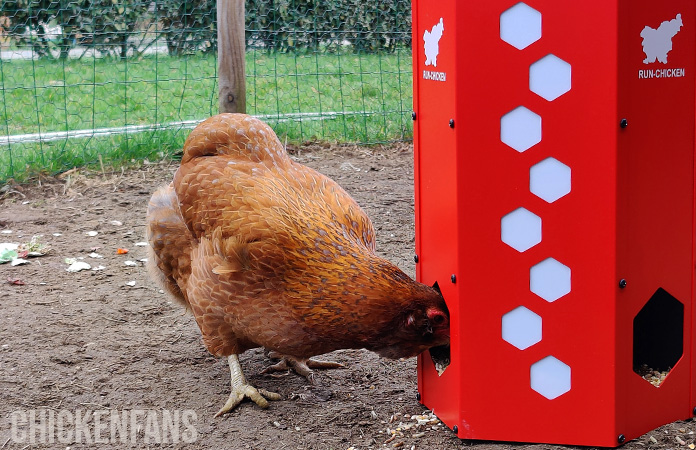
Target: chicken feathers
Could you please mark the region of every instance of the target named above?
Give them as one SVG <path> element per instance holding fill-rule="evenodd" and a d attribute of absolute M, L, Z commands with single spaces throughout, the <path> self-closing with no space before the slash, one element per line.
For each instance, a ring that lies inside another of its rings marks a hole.
<path fill-rule="evenodd" d="M 394 265 L 375 254 L 375 232 L 367 215 L 335 181 L 291 159 L 271 128 L 255 118 L 240 114 L 219 114 L 196 126 L 185 142 L 183 158 L 171 184 L 156 191 L 148 207 L 147 228 L 151 251 L 149 266 L 153 277 L 173 296 L 190 308 L 202 333 L 204 344 L 216 356 L 234 355 L 258 346 L 303 359 L 342 348 L 366 348 L 388 357 L 407 357 L 449 341 L 449 315 L 443 299 L 434 289 L 413 281 Z"/>

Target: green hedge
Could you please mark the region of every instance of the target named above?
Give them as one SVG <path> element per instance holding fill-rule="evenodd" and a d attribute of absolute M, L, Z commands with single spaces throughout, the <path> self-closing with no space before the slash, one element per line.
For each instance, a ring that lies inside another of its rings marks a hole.
<path fill-rule="evenodd" d="M 141 53 L 158 39 L 165 38 L 170 55 L 198 52 L 211 52 L 216 50 L 216 5 L 214 0 L 159 1 L 133 0 L 0 0 L 0 15 L 9 18 L 9 25 L 4 25 L 4 31 L 18 48 L 32 48 L 40 58 L 66 58 L 72 48 L 97 50 L 100 54 L 123 58 Z M 410 46 L 410 0 L 367 1 L 363 0 L 246 0 L 246 39 L 248 47 L 280 52 L 313 51 L 319 50 L 334 51 L 347 45 L 357 52 L 393 51 L 397 46 Z"/>
<path fill-rule="evenodd" d="M 166 39 L 169 55 L 176 55 L 199 52 L 207 53 L 216 50 L 217 39 L 216 20 L 216 2 L 212 0 L 192 0 L 180 2 L 172 1 L 155 1 L 155 21 L 160 23 Z"/>
<path fill-rule="evenodd" d="M 94 49 L 105 55 L 125 57 L 131 52 L 137 54 L 144 49 L 146 33 L 141 33 L 140 29 L 152 2 L 141 0 L 131 0 L 124 2 L 116 2 L 112 0 L 0 0 L 0 15 L 9 19 L 9 25 L 5 25 L 5 32 L 18 48 L 31 48 L 39 57 L 52 58 L 66 58 L 71 48 Z"/>
<path fill-rule="evenodd" d="M 364 0 L 334 0 L 326 1 L 304 0 L 246 0 L 246 12 L 247 46 L 279 51 L 316 50 L 320 48 L 334 50 L 346 43 L 351 45 L 355 51 L 392 51 L 399 45 L 410 45 L 411 10 L 409 0 L 368 1 Z"/>

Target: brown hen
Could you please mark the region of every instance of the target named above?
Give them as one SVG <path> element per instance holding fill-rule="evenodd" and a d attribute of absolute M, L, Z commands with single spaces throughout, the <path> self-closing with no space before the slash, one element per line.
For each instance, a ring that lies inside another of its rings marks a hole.
<path fill-rule="evenodd" d="M 311 366 L 327 366 L 308 358 L 338 349 L 365 348 L 390 358 L 411 357 L 426 349 L 449 343 L 449 314 L 443 298 L 435 289 L 413 281 L 393 264 L 375 254 L 375 233 L 369 218 L 339 185 L 320 173 L 291 160 L 271 128 L 255 118 L 240 114 L 219 114 L 195 127 L 185 142 L 183 158 L 171 184 L 154 192 L 147 212 L 147 229 L 151 252 L 148 264 L 152 275 L 172 295 L 190 308 L 202 333 L 204 344 L 214 356 L 227 356 L 232 376 L 232 394 L 218 415 L 233 409 L 246 395 L 262 407 L 279 395 L 249 386 L 242 372 L 236 355 L 259 346 L 281 354 L 304 375 L 311 377 Z"/>

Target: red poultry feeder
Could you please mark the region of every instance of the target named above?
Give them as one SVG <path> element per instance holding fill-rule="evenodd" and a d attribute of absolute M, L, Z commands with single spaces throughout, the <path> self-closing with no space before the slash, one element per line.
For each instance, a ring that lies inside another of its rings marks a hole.
<path fill-rule="evenodd" d="M 420 356 L 418 366 L 420 400 L 462 438 L 614 447 L 663 424 L 693 416 L 696 405 L 696 362 L 694 341 L 695 167 L 696 3 L 692 0 L 622 0 L 578 2 L 541 1 L 413 0 L 413 26 L 417 279 L 428 284 L 438 283 L 451 311 L 451 347 L 447 356 L 434 351 Z"/>

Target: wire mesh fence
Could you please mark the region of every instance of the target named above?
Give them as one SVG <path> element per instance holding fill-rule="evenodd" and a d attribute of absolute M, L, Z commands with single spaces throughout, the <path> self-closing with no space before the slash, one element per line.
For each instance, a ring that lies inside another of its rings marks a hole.
<path fill-rule="evenodd" d="M 114 165 L 164 157 L 180 148 L 190 128 L 218 111 L 216 4 L 210 0 L 167 1 L 65 0 L 0 0 L 0 184 L 12 179 L 23 180 L 40 173 L 53 174 L 75 167 L 93 164 Z M 412 135 L 411 108 L 410 1 L 404 0 L 369 2 L 354 0 L 246 0 L 246 83 L 247 112 L 265 119 L 285 141 L 296 142 L 315 140 L 372 143 L 409 139 Z"/>

